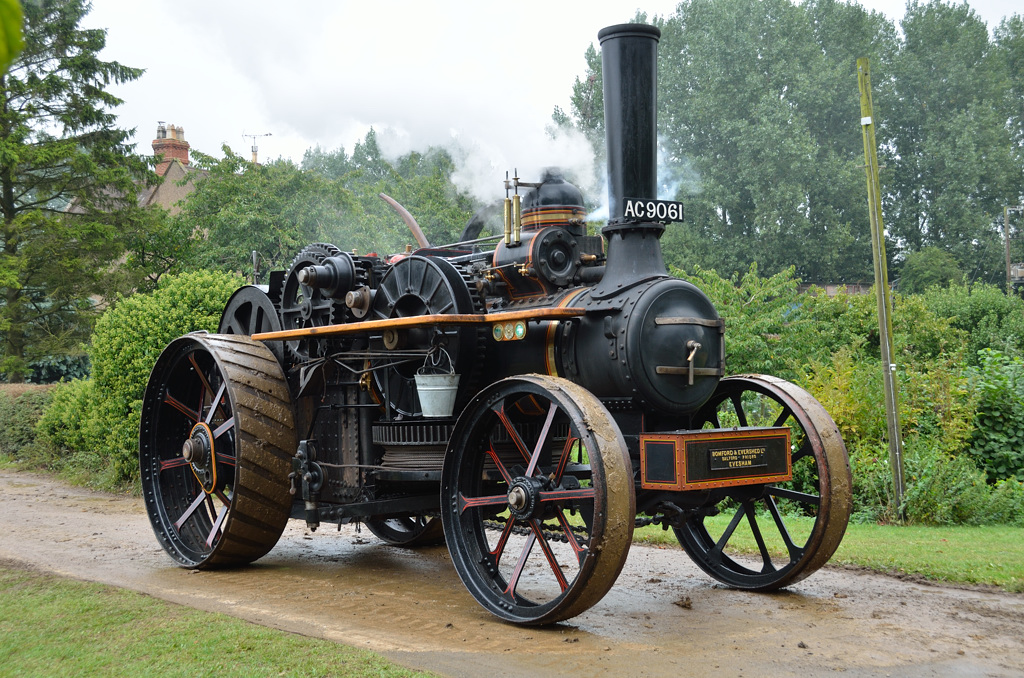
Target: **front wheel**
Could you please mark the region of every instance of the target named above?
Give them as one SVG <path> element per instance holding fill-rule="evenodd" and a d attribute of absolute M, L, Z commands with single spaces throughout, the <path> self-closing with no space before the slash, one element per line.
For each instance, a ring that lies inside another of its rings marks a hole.
<path fill-rule="evenodd" d="M 831 559 L 845 532 L 852 506 L 851 491 L 852 481 L 847 452 L 837 427 L 822 405 L 803 389 L 785 380 L 763 375 L 746 375 L 723 379 L 711 398 L 692 419 L 693 429 L 759 426 L 790 427 L 793 480 L 787 482 L 719 489 L 710 503 L 675 530 L 678 540 L 697 565 L 714 578 L 735 588 L 765 591 L 776 590 L 807 577 Z"/>
<path fill-rule="evenodd" d="M 614 583 L 626 559 L 634 525 L 635 497 L 627 448 L 618 427 L 603 404 L 585 389 L 563 379 L 529 374 L 496 382 L 477 395 L 460 416 L 447 451 L 442 472 L 442 518 L 446 540 L 457 572 L 472 595 L 485 609 L 506 620 L 523 624 L 546 624 L 576 616 L 600 600 Z"/>

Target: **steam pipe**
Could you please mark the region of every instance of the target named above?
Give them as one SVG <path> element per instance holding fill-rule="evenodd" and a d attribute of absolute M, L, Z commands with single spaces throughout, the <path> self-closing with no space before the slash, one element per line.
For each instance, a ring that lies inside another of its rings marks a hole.
<path fill-rule="evenodd" d="M 609 188 L 609 225 L 623 221 L 623 198 L 653 199 L 657 198 L 657 117 L 656 104 L 657 72 L 657 47 L 661 33 L 657 27 L 641 24 L 622 24 L 604 28 L 598 34 L 602 52 L 602 67 Z"/>
<path fill-rule="evenodd" d="M 661 249 L 660 240 L 665 225 L 624 218 L 624 203 L 627 198 L 649 200 L 657 198 L 657 47 L 661 33 L 657 27 L 641 24 L 621 24 L 602 29 L 598 35 L 602 51 L 604 105 L 609 186 L 609 222 L 602 232 L 607 241 L 607 261 L 605 274 L 590 296 L 596 300 L 612 297 L 626 287 L 644 280 L 668 275 Z"/>

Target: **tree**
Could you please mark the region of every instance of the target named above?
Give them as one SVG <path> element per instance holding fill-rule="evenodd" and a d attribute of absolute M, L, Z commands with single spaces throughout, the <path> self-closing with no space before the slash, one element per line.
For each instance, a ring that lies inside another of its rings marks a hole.
<path fill-rule="evenodd" d="M 863 165 L 855 71 L 856 57 L 890 52 L 895 39 L 893 27 L 882 16 L 835 0 L 819 0 L 798 5 L 786 0 L 687 0 L 679 4 L 674 15 L 654 21 L 661 29 L 658 108 L 662 155 L 659 171 L 664 196 L 687 202 L 687 223 L 670 226 L 663 239 L 667 260 L 685 269 L 695 264 L 730 274 L 743 274 L 755 260 L 768 275 L 795 267 L 797 277 L 816 282 L 854 282 L 871 278 L 870 249 L 863 194 Z M 592 47 L 586 53 L 588 73 L 573 86 L 571 119 L 581 131 L 597 136 L 602 128 L 600 59 Z M 569 115 L 557 110 L 554 122 L 564 124 Z"/>
<path fill-rule="evenodd" d="M 131 133 L 115 127 L 116 116 L 108 111 L 122 102 L 104 87 L 138 78 L 143 71 L 97 58 L 105 43 L 105 30 L 83 30 L 78 25 L 90 8 L 86 0 L 44 0 L 24 4 L 24 49 L 0 80 L 0 338 L 0 369 L 13 381 L 21 381 L 32 358 L 65 351 L 89 334 L 90 295 L 108 293 L 112 265 L 122 254 L 126 220 L 137 211 L 137 182 L 156 176 L 147 171 L 146 161 L 134 155 L 128 144 Z"/>
<path fill-rule="evenodd" d="M 998 282 L 1005 277 L 1001 228 L 1003 205 L 1015 204 L 1024 182 L 1020 155 L 1015 159 L 1010 129 L 1012 86 L 1006 70 L 1007 62 L 991 43 L 987 26 L 967 4 L 924 3 L 910 2 L 902 24 L 904 39 L 887 71 L 892 75 L 881 86 L 875 99 L 879 120 L 880 162 L 889 168 L 883 176 L 885 222 L 898 248 L 904 255 L 933 245 L 953 254 L 970 281 Z M 1016 102 L 1019 121 L 1020 102 Z"/>
<path fill-rule="evenodd" d="M 356 248 L 363 252 L 393 253 L 414 242 L 411 235 L 392 209 L 378 197 L 382 192 L 399 201 L 414 216 L 430 242 L 435 245 L 454 242 L 477 206 L 472 200 L 457 189 L 453 181 L 457 162 L 447 150 L 431 147 L 423 151 L 414 151 L 390 160 L 381 149 L 375 130 L 371 129 L 364 138 L 355 144 L 350 158 L 343 147 L 328 153 L 318 147 L 307 151 L 302 164 L 303 168 L 336 180 L 351 194 L 355 202 L 341 215 L 335 229 L 340 245 L 347 249 Z"/>
<path fill-rule="evenodd" d="M 191 228 L 196 239 L 194 265 L 211 269 L 252 273 L 252 251 L 259 253 L 261 270 L 286 269 L 297 252 L 308 243 L 329 239 L 332 227 L 351 203 L 351 197 L 338 183 L 316 173 L 302 170 L 289 160 L 281 159 L 261 165 L 253 163 L 223 146 L 224 159 L 218 159 L 199 153 L 193 153 L 194 165 L 206 170 L 208 174 L 195 180 L 195 189 L 185 200 L 175 220 Z"/>
<path fill-rule="evenodd" d="M 902 273 L 899 283 L 900 291 L 905 294 L 923 293 L 929 288 L 935 286 L 947 287 L 951 284 L 958 284 L 963 282 L 964 276 L 952 254 L 936 247 L 926 247 L 920 251 L 911 253 L 907 258 L 902 269 Z"/>

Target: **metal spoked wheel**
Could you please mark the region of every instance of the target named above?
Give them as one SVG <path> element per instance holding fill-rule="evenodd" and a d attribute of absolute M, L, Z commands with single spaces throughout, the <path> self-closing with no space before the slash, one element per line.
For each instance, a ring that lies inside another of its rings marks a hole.
<path fill-rule="evenodd" d="M 140 470 L 146 508 L 158 540 L 171 557 L 186 568 L 204 568 L 245 564 L 265 555 L 277 542 L 289 517 L 291 505 L 288 477 L 297 443 L 290 395 L 280 366 L 273 354 L 259 343 L 242 337 L 196 333 L 174 340 L 158 358 L 145 393 L 140 430 Z"/>
<path fill-rule="evenodd" d="M 563 379 L 531 374 L 496 382 L 475 397 L 460 417 L 448 448 L 442 472 L 442 520 L 451 558 L 462 581 L 483 608 L 504 619 L 523 624 L 547 624 L 575 616 L 599 601 L 612 586 L 625 561 L 633 533 L 635 497 L 628 453 L 622 435 L 604 405 L 585 389 Z"/>
<path fill-rule="evenodd" d="M 409 547 L 430 546 L 444 543 L 443 527 L 440 518 L 428 516 L 408 516 L 406 517 L 376 518 L 365 519 L 364 523 L 371 533 L 387 543 L 398 546 Z"/>
<path fill-rule="evenodd" d="M 436 314 L 471 314 L 484 312 L 478 296 L 471 290 L 458 267 L 444 259 L 411 255 L 397 262 L 382 278 L 373 301 L 372 319 L 385 320 Z M 479 328 L 467 325 L 412 329 L 392 334 L 386 332 L 374 341 L 391 352 L 397 349 L 425 351 L 434 348 L 444 348 L 455 371 L 461 375 L 459 394 L 472 394 L 480 370 L 481 354 L 484 348 L 483 333 Z M 421 416 L 422 410 L 415 382 L 415 373 L 424 361 L 419 358 L 374 371 L 375 384 L 397 414 L 407 417 Z M 466 398 L 462 397 L 455 402 L 457 412 Z"/>
<path fill-rule="evenodd" d="M 218 328 L 218 334 L 232 334 L 244 336 L 251 336 L 258 333 L 278 331 L 282 328 L 277 310 L 265 289 L 252 285 L 246 285 L 235 291 L 226 304 Z M 263 343 L 284 366 L 285 354 L 283 342 L 279 341 L 265 342 Z"/>
<path fill-rule="evenodd" d="M 712 492 L 712 503 L 675 531 L 677 538 L 696 564 L 713 577 L 733 587 L 752 590 L 776 590 L 803 579 L 825 564 L 836 550 L 844 534 L 851 510 L 851 476 L 847 452 L 836 425 L 820 403 L 802 388 L 781 379 L 762 375 L 747 375 L 723 379 L 712 397 L 694 417 L 692 428 L 724 428 L 734 426 L 788 426 L 791 430 L 793 481 L 723 489 Z M 728 521 L 712 517 L 718 514 L 731 517 Z"/>

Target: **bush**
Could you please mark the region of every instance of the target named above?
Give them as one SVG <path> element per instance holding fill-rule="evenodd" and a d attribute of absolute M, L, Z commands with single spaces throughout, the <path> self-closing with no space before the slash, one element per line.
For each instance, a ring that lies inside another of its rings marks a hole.
<path fill-rule="evenodd" d="M 133 481 L 138 475 L 138 430 L 143 393 L 151 370 L 162 349 L 174 338 L 195 330 L 216 330 L 224 304 L 242 282 L 240 278 L 229 274 L 202 271 L 163 277 L 156 291 L 122 298 L 98 320 L 88 349 L 93 371 L 91 379 L 75 381 L 61 388 L 40 424 L 40 430 L 55 449 L 76 452 L 67 462 L 73 466 L 103 467 L 105 478 L 101 484 L 110 487 Z"/>
<path fill-rule="evenodd" d="M 794 331 L 789 316 L 798 303 L 797 282 L 792 268 L 769 278 L 760 277 L 756 264 L 752 264 L 745 274 L 727 279 L 720 277 L 715 271 L 696 268 L 689 277 L 710 298 L 726 324 L 727 357 L 726 366 L 730 373 L 759 373 L 772 374 L 786 378 L 793 378 L 803 350 L 800 342 L 789 340 Z"/>
<path fill-rule="evenodd" d="M 905 482 L 904 511 L 908 522 L 915 524 L 936 525 L 1024 525 L 1024 483 L 1011 479 L 991 485 L 987 481 L 986 475 L 969 456 L 948 454 L 939 450 L 925 438 L 910 437 L 904 447 L 904 478 Z M 883 444 L 857 446 L 849 451 L 853 477 L 853 512 L 851 520 L 855 522 L 897 523 L 899 516 L 895 503 L 887 446 Z"/>
<path fill-rule="evenodd" d="M 26 389 L 19 393 L 12 393 L 5 390 L 0 391 L 0 454 L 15 458 L 19 457 L 24 449 L 33 443 L 36 437 L 35 427 L 54 394 L 54 389 L 35 387 Z"/>
<path fill-rule="evenodd" d="M 967 451 L 987 472 L 990 478 L 997 481 L 1017 477 L 1024 480 L 1024 359 L 1010 357 L 992 349 L 983 349 L 980 353 L 980 367 L 972 371 L 971 384 L 977 399 L 977 407 L 975 429 Z"/>
<path fill-rule="evenodd" d="M 907 441 L 904 457 L 904 475 L 906 490 L 904 499 L 906 517 L 910 523 L 937 525 L 971 525 L 994 523 L 987 511 L 991 489 L 987 484 L 985 475 L 970 458 L 964 455 L 950 455 L 929 444 L 930 441 L 917 437 Z"/>
<path fill-rule="evenodd" d="M 955 285 L 946 289 L 932 288 L 922 296 L 925 305 L 931 312 L 948 319 L 951 325 L 967 334 L 967 360 L 977 366 L 979 353 L 982 349 L 991 348 L 1011 356 L 1024 357 L 1024 298 L 1005 294 L 998 286 L 984 284 L 975 284 L 969 287 Z"/>
<path fill-rule="evenodd" d="M 74 379 L 88 377 L 90 369 L 89 362 L 87 355 L 62 355 L 44 357 L 30 363 L 29 367 L 31 371 L 27 378 L 27 382 L 39 384 L 50 384 Z"/>

